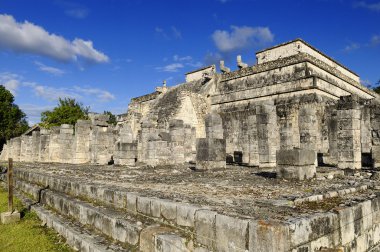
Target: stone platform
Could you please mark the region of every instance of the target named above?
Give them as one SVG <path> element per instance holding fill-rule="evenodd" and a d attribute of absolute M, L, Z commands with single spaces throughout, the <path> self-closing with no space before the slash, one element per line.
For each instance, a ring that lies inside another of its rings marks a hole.
<path fill-rule="evenodd" d="M 187 166 L 162 166 L 154 169 L 144 166 L 129 167 L 57 164 L 34 164 L 20 163 L 15 165 L 16 184 L 18 191 L 32 195 L 34 199 L 39 199 L 43 206 L 48 206 L 64 216 L 68 216 L 83 225 L 91 226 L 106 237 L 110 237 L 134 249 L 144 251 L 314 251 L 324 248 L 336 249 L 343 248 L 352 251 L 369 251 L 376 248 L 380 241 L 380 189 L 377 181 L 369 179 L 374 171 L 364 170 L 355 172 L 338 170 L 334 168 L 317 168 L 317 175 L 315 179 L 294 182 L 276 178 L 273 171 L 237 166 L 232 166 L 211 172 L 195 172 Z"/>

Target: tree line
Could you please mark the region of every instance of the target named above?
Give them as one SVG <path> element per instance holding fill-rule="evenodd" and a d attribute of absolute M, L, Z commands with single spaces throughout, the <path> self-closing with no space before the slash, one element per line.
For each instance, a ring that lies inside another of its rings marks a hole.
<path fill-rule="evenodd" d="M 29 129 L 26 115 L 14 102 L 14 95 L 2 85 L 0 85 L 0 151 L 8 139 L 10 139 L 21 135 Z M 80 119 L 89 119 L 88 115 L 90 108 L 85 106 L 81 103 L 72 98 L 59 98 L 57 106 L 50 110 L 41 113 L 41 121 L 39 125 L 45 128 L 49 128 L 63 124 L 69 124 L 74 125 Z M 104 113 L 110 116 L 108 123 L 115 125 L 117 124 L 116 116 L 109 111 L 104 111 Z"/>

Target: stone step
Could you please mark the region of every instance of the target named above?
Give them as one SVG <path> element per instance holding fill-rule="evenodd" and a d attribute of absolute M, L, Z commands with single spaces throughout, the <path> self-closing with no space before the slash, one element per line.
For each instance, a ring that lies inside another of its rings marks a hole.
<path fill-rule="evenodd" d="M 30 206 L 30 210 L 35 212 L 42 221 L 43 224 L 53 229 L 62 236 L 66 239 L 66 243 L 74 249 L 79 251 L 86 252 L 110 252 L 114 251 L 117 252 L 126 251 L 130 251 L 127 249 L 122 247 L 106 238 L 105 237 L 95 233 L 91 230 L 88 230 L 84 225 L 80 225 L 76 222 L 62 216 L 51 210 L 45 209 L 42 204 L 37 204 L 30 199 L 19 193 L 16 193 L 17 197 L 20 198 L 24 205 Z"/>
<path fill-rule="evenodd" d="M 15 183 L 18 190 L 26 194 L 31 195 L 35 200 L 39 199 L 40 203 L 52 209 L 62 215 L 74 220 L 79 223 L 88 227 L 121 243 L 129 249 L 134 250 L 140 249 L 140 251 L 162 251 L 161 248 L 163 248 L 167 251 L 190 251 L 186 246 L 190 245 L 190 250 L 193 243 L 189 243 L 188 239 L 183 238 L 179 235 L 177 230 L 164 226 L 159 223 L 154 223 L 151 219 L 136 215 L 118 211 L 109 207 L 99 206 L 95 206 L 91 204 L 61 193 L 52 191 L 48 189 L 40 189 L 40 187 L 24 181 L 19 180 Z"/>

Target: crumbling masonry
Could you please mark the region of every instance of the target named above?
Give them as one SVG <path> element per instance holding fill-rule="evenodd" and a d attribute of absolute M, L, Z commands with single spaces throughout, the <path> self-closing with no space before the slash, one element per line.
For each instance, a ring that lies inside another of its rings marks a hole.
<path fill-rule="evenodd" d="M 238 70 L 232 72 L 221 62 L 221 74 L 216 73 L 215 66 L 206 67 L 186 74 L 186 83 L 171 87 L 157 87 L 155 92 L 132 99 L 127 113 L 119 116 L 119 124 L 115 127 L 107 124 L 108 116 L 92 114 L 89 121 L 78 121 L 75 127 L 65 125 L 47 130 L 36 127 L 20 137 L 8 141 L 0 156 L 4 160 L 10 157 L 17 161 L 52 162 L 79 164 L 83 163 L 106 164 L 113 160 L 117 165 L 134 165 L 136 161 L 151 165 L 168 164 L 180 164 L 191 161 L 196 162 L 199 169 L 223 168 L 227 161 L 262 167 L 275 167 L 279 161 L 282 165 L 282 171 L 289 161 L 280 158 L 295 155 L 301 150 L 314 151 L 314 158 L 300 163 L 301 169 L 312 169 L 306 177 L 313 176 L 313 170 L 318 163 L 336 166 L 342 168 L 360 169 L 363 163 L 376 167 L 380 165 L 379 116 L 380 112 L 379 97 L 373 92 L 360 84 L 359 76 L 301 40 L 295 40 L 256 53 L 257 65 L 251 66 L 244 64 L 238 55 Z M 279 172 L 285 176 L 296 176 L 292 172 Z"/>
<path fill-rule="evenodd" d="M 257 65 L 247 66 L 238 55 L 237 62 L 238 71 L 231 71 L 222 61 L 220 66 L 221 74 L 216 72 L 215 66 L 209 66 L 186 74 L 186 83 L 171 87 L 164 85 L 156 88 L 155 92 L 131 100 L 127 113 L 119 116 L 117 126 L 109 125 L 107 115 L 89 114 L 89 120 L 79 120 L 75 126 L 67 125 L 45 129 L 36 125 L 22 135 L 7 142 L 0 156 L 1 161 L 11 158 L 17 162 L 15 166 L 15 184 L 20 196 L 30 203 L 44 223 L 64 236 L 69 244 L 79 251 L 133 251 L 152 252 L 181 251 L 185 252 L 228 251 L 308 252 L 325 251 L 380 251 L 380 99 L 378 95 L 360 84 L 359 76 L 301 40 L 295 40 L 256 53 Z"/>

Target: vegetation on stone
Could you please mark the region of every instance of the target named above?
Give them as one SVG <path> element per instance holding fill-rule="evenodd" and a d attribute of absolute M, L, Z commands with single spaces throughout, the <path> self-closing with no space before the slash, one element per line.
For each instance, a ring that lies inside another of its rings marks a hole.
<path fill-rule="evenodd" d="M 63 239 L 56 234 L 52 229 L 42 226 L 37 216 L 34 212 L 28 212 L 22 205 L 20 201 L 16 198 L 15 201 L 15 208 L 24 215 L 19 223 L 4 225 L 0 224 L 0 251 L 10 251 L 14 252 L 35 251 L 43 252 L 58 251 L 66 252 L 73 251 L 69 246 L 65 244 Z M 7 211 L 7 192 L 0 186 L 0 212 Z"/>
<path fill-rule="evenodd" d="M 116 125 L 117 124 L 117 120 L 116 117 L 112 112 L 108 111 L 104 111 L 104 113 L 102 114 L 109 115 L 109 120 L 106 122 L 112 125 Z"/>
<path fill-rule="evenodd" d="M 14 103 L 14 97 L 11 92 L 7 90 L 4 86 L 0 85 L 0 151 L 6 142 L 6 141 L 12 138 L 20 135 L 28 129 L 28 124 L 26 120 L 26 116 L 24 112 Z"/>
<path fill-rule="evenodd" d="M 41 126 L 47 128 L 54 126 L 58 126 L 62 124 L 67 124 L 74 125 L 80 119 L 87 119 L 88 117 L 89 107 L 84 107 L 82 103 L 79 102 L 72 98 L 66 98 L 62 99 L 60 98 L 57 106 L 51 111 L 45 111 L 41 113 Z"/>

